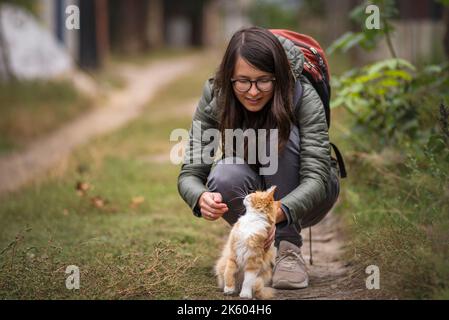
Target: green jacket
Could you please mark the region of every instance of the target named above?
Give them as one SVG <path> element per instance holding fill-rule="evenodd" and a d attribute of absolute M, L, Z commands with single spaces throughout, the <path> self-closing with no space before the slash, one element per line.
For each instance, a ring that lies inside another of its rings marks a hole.
<path fill-rule="evenodd" d="M 288 39 L 278 36 L 285 50 L 291 65 L 292 71 L 296 79 L 300 79 L 303 87 L 303 93 L 301 104 L 295 107 L 295 114 L 300 136 L 300 185 L 281 200 L 282 204 L 288 208 L 289 212 L 288 222 L 300 225 L 302 218 L 326 200 L 331 168 L 331 155 L 327 123 L 324 109 L 321 99 L 309 81 L 301 75 L 304 59 L 302 52 Z M 212 166 L 208 164 L 193 164 L 183 163 L 178 179 L 178 189 L 181 196 L 191 208 L 196 216 L 201 216 L 197 204 L 198 200 L 202 193 L 208 191 L 205 185 Z M 213 82 L 210 78 L 204 85 L 202 96 L 193 117 L 194 121 L 201 121 L 201 130 L 212 128 L 218 128 L 219 122 L 219 112 L 213 92 Z M 190 129 L 190 141 L 186 148 L 186 158 L 201 159 L 201 154 L 193 154 L 193 126 L 199 123 L 193 121 Z"/>

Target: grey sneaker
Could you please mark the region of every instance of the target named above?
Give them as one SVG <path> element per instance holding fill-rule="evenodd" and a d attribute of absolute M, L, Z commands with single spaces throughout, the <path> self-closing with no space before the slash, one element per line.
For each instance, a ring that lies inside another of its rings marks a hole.
<path fill-rule="evenodd" d="M 281 241 L 279 246 L 273 273 L 272 286 L 277 289 L 295 289 L 306 288 L 308 285 L 308 276 L 304 259 L 302 258 L 300 248 L 287 241 Z"/>

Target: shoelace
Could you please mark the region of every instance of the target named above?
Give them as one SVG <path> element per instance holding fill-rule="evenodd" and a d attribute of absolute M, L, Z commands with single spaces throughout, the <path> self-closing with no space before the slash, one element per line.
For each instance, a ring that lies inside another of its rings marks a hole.
<path fill-rule="evenodd" d="M 301 255 L 294 251 L 290 249 L 287 249 L 284 254 L 276 263 L 277 266 L 281 261 L 285 259 L 284 265 L 290 270 L 294 268 L 297 262 L 297 260 L 300 260 L 304 265 L 305 267 L 305 262 Z"/>

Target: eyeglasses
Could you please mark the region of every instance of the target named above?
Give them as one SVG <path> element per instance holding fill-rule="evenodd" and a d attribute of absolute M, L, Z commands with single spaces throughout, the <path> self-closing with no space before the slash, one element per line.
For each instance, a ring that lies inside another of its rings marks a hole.
<path fill-rule="evenodd" d="M 242 79 L 231 79 L 231 82 L 236 90 L 240 92 L 245 93 L 249 91 L 252 87 L 252 84 L 255 83 L 256 87 L 259 91 L 266 92 L 270 91 L 273 89 L 275 78 L 265 78 L 256 80 Z"/>

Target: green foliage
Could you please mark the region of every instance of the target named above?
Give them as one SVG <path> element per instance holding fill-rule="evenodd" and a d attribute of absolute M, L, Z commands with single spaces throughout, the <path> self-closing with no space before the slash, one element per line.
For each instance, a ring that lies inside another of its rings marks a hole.
<path fill-rule="evenodd" d="M 305 10 L 307 11 L 307 15 L 310 15 L 316 17 L 324 17 L 325 15 L 325 5 L 323 1 L 324 0 L 303 0 L 302 2 L 301 11 Z"/>
<path fill-rule="evenodd" d="M 348 110 L 355 118 L 354 128 L 358 133 L 374 134 L 379 138 L 377 146 L 379 150 L 386 146 L 395 145 L 412 141 L 420 141 L 424 143 L 428 140 L 430 135 L 436 131 L 438 125 L 433 111 L 443 99 L 447 104 L 449 100 L 449 93 L 445 88 L 449 87 L 449 65 L 439 66 L 429 66 L 419 71 L 407 61 L 399 59 L 388 59 L 361 68 L 348 71 L 338 79 L 334 78 L 332 85 L 337 97 L 332 101 L 331 107 L 341 106 Z"/>
<path fill-rule="evenodd" d="M 378 265 L 382 271 L 382 290 L 389 295 L 401 298 L 445 298 L 449 291 L 449 244 L 448 240 L 449 216 L 449 121 L 449 64 L 433 65 L 417 68 L 405 60 L 393 58 L 348 71 L 339 78 L 334 77 L 332 85 L 335 96 L 331 104 L 333 108 L 340 106 L 349 112 L 348 124 L 350 128 L 345 138 L 346 145 L 352 146 L 353 155 L 349 157 L 349 178 L 344 191 L 346 199 L 343 210 L 352 214 L 354 260 L 356 264 L 368 265 L 373 264 Z M 367 50 L 375 48 L 379 40 L 385 37 L 394 58 L 394 50 L 389 36 L 392 31 L 389 21 L 395 14 L 393 1 L 372 1 L 378 5 L 382 3 L 387 10 L 381 8 L 381 30 L 363 30 L 357 33 L 347 33 L 331 46 L 330 51 L 346 51 L 357 45 Z M 364 3 L 351 13 L 352 17 L 362 24 Z"/>
<path fill-rule="evenodd" d="M 26 8 L 28 11 L 35 12 L 36 8 L 37 4 L 38 5 L 37 1 L 31 0 L 0 0 L 0 5 L 5 4 L 3 3 L 8 3 Z"/>
<path fill-rule="evenodd" d="M 348 17 L 358 26 L 361 26 L 361 31 L 357 32 L 353 32 L 351 31 L 344 34 L 331 45 L 328 49 L 329 54 L 339 50 L 345 52 L 357 45 L 366 50 L 371 50 L 375 49 L 379 41 L 385 37 L 388 37 L 394 30 L 394 28 L 390 21 L 396 16 L 398 12 L 396 8 L 394 0 L 375 0 L 371 1 L 365 1 L 353 9 Z M 365 12 L 366 7 L 371 4 L 379 7 L 380 17 L 380 29 L 367 29 L 365 22 L 368 16 Z"/>
<path fill-rule="evenodd" d="M 423 145 L 411 144 L 407 144 L 406 148 L 409 161 L 406 163 L 415 175 L 422 174 L 423 171 L 431 176 L 437 190 L 444 190 L 447 186 L 447 181 L 449 181 L 449 171 L 447 165 L 449 161 L 449 108 L 442 104 L 439 106 L 440 115 L 438 119 L 440 127 L 429 135 L 427 140 Z"/>
<path fill-rule="evenodd" d="M 387 146 L 414 143 L 418 142 L 421 146 L 426 144 L 432 134 L 436 132 L 438 127 L 434 111 L 441 102 L 448 104 L 449 100 L 449 64 L 427 66 L 419 70 L 409 62 L 401 59 L 393 58 L 380 61 L 364 67 L 350 70 L 338 78 L 334 78 L 332 83 L 336 96 L 330 107 L 342 106 L 355 116 L 354 130 L 359 133 L 374 134 L 378 139 L 374 148 L 380 150 Z M 379 7 L 381 15 L 381 29 L 367 30 L 364 26 L 362 31 L 357 33 L 349 32 L 345 34 L 329 48 L 330 52 L 337 50 L 346 51 L 358 44 L 367 51 L 375 48 L 379 40 L 385 37 L 394 57 L 395 53 L 389 36 L 393 29 L 391 21 L 397 14 L 394 0 L 376 0 L 371 2 L 366 1 L 354 8 L 350 14 L 351 19 L 360 25 L 365 26 L 365 9 L 368 4 L 373 4 Z"/>
<path fill-rule="evenodd" d="M 264 0 L 259 1 L 255 1 L 251 6 L 248 13 L 250 19 L 254 25 L 256 25 L 267 28 L 296 29 L 298 28 L 297 8 L 294 4 L 284 1 Z"/>

